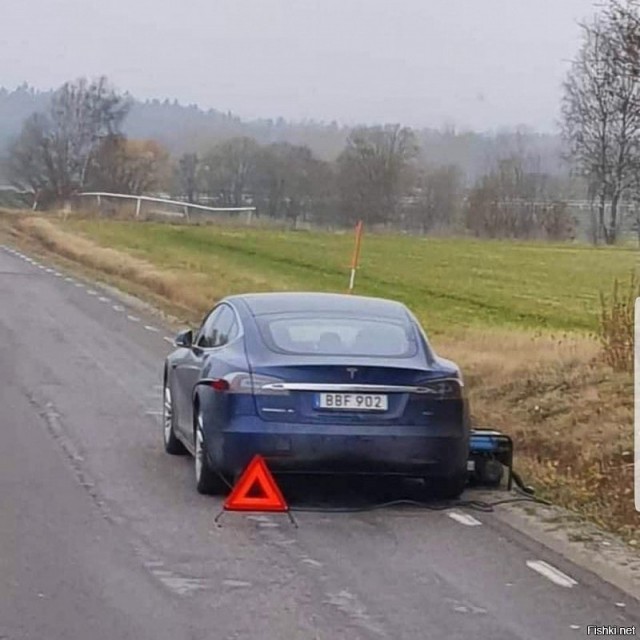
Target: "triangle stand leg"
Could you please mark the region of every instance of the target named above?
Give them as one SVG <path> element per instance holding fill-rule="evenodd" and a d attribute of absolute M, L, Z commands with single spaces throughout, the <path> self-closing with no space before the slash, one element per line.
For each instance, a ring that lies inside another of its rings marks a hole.
<path fill-rule="evenodd" d="M 224 508 L 214 517 L 214 524 L 218 527 L 222 527 L 220 520 L 226 511 Z M 286 512 L 289 519 L 296 529 L 299 529 L 299 525 L 296 520 L 291 511 L 287 510 Z"/>
<path fill-rule="evenodd" d="M 288 508 L 286 512 L 291 522 L 297 530 L 299 527 L 299 526 L 292 513 Z"/>

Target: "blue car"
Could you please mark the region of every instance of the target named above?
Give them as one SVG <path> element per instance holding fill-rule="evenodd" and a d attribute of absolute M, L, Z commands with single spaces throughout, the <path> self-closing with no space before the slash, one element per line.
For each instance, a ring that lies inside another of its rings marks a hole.
<path fill-rule="evenodd" d="M 468 405 L 459 367 L 435 354 L 418 321 L 405 305 L 391 300 L 338 294 L 288 292 L 235 295 L 221 300 L 205 318 L 196 334 L 187 329 L 176 336 L 176 350 L 167 357 L 164 369 L 163 441 L 168 454 L 193 454 L 197 491 L 207 494 L 221 493 L 237 478 L 255 454 L 262 454 L 274 473 L 335 474 L 384 474 L 425 478 L 440 497 L 455 498 L 465 489 L 470 429 Z"/>

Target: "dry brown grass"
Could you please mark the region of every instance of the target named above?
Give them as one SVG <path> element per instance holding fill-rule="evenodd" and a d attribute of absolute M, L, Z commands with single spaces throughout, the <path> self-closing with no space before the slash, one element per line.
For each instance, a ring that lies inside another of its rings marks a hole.
<path fill-rule="evenodd" d="M 595 337 L 572 334 L 534 334 L 527 331 L 470 329 L 441 335 L 436 341 L 437 351 L 461 364 L 469 387 L 474 425 L 498 427 L 515 438 L 517 467 L 545 496 L 562 505 L 576 510 L 602 525 L 633 539 L 640 526 L 640 518 L 633 507 L 633 400 L 632 377 L 629 372 L 616 372 L 602 358 L 602 347 Z M 227 293 L 210 278 L 203 279 L 197 264 L 180 264 L 181 269 L 167 270 L 124 252 L 99 246 L 89 239 L 61 230 L 52 222 L 29 216 L 11 219 L 11 225 L 41 247 L 98 272 L 114 276 L 119 284 L 173 312 L 178 306 L 184 319 L 193 320 L 207 310 L 216 298 Z M 260 273 L 228 274 L 222 261 L 218 267 L 225 280 L 231 277 L 242 278 L 234 284 L 245 289 L 263 290 L 268 285 Z"/>
<path fill-rule="evenodd" d="M 35 217 L 27 217 L 15 220 L 15 227 L 37 242 L 44 248 L 56 254 L 126 282 L 140 286 L 171 303 L 175 307 L 183 310 L 190 316 L 193 312 L 201 316 L 211 305 L 211 297 L 205 299 L 200 289 L 198 278 L 189 273 L 171 272 L 159 269 L 148 262 L 113 249 L 98 246 L 92 241 L 77 235 L 63 231 L 50 221 Z M 187 276 L 191 285 L 185 288 L 184 283 Z M 210 287 L 206 286 L 208 295 Z"/>
<path fill-rule="evenodd" d="M 631 372 L 633 368 L 634 350 L 634 313 L 635 299 L 640 296 L 640 286 L 637 282 L 635 272 L 633 272 L 627 286 L 623 289 L 617 279 L 614 280 L 612 295 L 608 298 L 601 292 L 600 338 L 603 346 L 603 355 L 605 360 L 614 370 Z"/>
<path fill-rule="evenodd" d="M 629 372 L 614 372 L 603 360 L 601 348 L 595 339 L 578 336 L 533 336 L 522 332 L 471 332 L 440 342 L 440 349 L 462 365 L 467 374 L 474 424 L 499 428 L 510 434 L 516 442 L 516 464 L 521 471 L 545 496 L 562 505 L 580 512 L 600 524 L 633 539 L 640 525 L 640 515 L 635 511 L 633 501 L 633 381 Z"/>

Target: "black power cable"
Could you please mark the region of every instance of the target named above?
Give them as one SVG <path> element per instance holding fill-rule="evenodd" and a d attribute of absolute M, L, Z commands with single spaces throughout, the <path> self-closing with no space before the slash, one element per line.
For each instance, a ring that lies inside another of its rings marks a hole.
<path fill-rule="evenodd" d="M 525 502 L 531 502 L 549 505 L 549 502 L 527 495 L 489 502 L 476 500 L 456 500 L 443 503 L 435 503 L 425 502 L 409 499 L 402 499 L 356 507 L 312 507 L 290 506 L 289 510 L 293 512 L 328 513 L 359 513 L 400 506 L 411 506 L 433 511 L 444 511 L 456 507 L 467 508 L 486 513 L 492 513 L 497 506 L 510 503 Z"/>
<path fill-rule="evenodd" d="M 493 512 L 495 507 L 506 504 L 522 502 L 531 502 L 550 506 L 551 502 L 535 497 L 535 490 L 531 487 L 524 484 L 520 475 L 513 471 L 513 478 L 515 485 L 515 490 L 521 496 L 502 499 L 490 502 L 479 500 L 455 500 L 442 503 L 432 503 L 409 499 L 402 499 L 354 507 L 290 507 L 289 511 L 298 512 L 325 513 L 358 513 L 377 510 L 399 506 L 411 506 L 433 511 L 443 511 L 455 507 L 466 508 L 487 513 Z"/>

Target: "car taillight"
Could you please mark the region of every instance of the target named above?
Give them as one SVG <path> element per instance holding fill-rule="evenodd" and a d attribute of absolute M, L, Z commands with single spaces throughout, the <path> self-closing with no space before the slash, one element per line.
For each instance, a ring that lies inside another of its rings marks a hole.
<path fill-rule="evenodd" d="M 274 377 L 252 374 L 245 372 L 237 372 L 226 375 L 225 379 L 229 384 L 229 392 L 239 394 L 244 393 L 258 395 L 289 395 L 289 391 L 275 388 L 269 388 L 269 385 L 275 385 L 280 384 L 284 381 Z"/>
<path fill-rule="evenodd" d="M 228 380 L 220 378 L 222 379 L 216 379 L 209 381 L 209 386 L 215 390 L 221 392 L 227 391 L 231 388 Z"/>
<path fill-rule="evenodd" d="M 436 380 L 424 382 L 420 385 L 425 391 L 425 395 L 438 399 L 452 399 L 461 398 L 463 395 L 463 384 L 461 379 L 455 378 L 449 378 L 447 379 Z"/>

